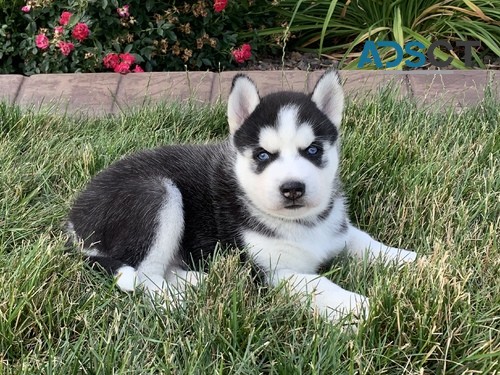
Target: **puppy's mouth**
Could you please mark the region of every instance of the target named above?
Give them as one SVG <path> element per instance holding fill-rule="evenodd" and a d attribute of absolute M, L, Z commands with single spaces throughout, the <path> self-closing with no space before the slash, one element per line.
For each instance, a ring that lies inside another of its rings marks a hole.
<path fill-rule="evenodd" d="M 295 202 L 284 206 L 285 210 L 286 209 L 292 210 L 299 209 L 305 206 L 304 204 L 295 203 Z"/>

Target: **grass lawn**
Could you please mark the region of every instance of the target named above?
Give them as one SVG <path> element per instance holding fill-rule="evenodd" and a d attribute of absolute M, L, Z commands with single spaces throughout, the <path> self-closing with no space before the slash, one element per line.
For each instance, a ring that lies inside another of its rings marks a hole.
<path fill-rule="evenodd" d="M 500 230 L 500 102 L 489 97 L 479 106 L 463 112 L 435 113 L 417 108 L 413 102 L 396 99 L 387 92 L 363 102 L 349 102 L 343 126 L 343 175 L 353 223 L 390 245 L 413 249 L 426 258 L 402 269 L 345 258 L 338 259 L 325 274 L 348 289 L 371 297 L 371 314 L 355 335 L 312 315 L 282 289 L 267 290 L 253 284 L 248 265 L 239 265 L 236 254 L 214 260 L 209 279 L 194 291 L 184 305 L 172 310 L 155 309 L 144 295 L 118 292 L 111 278 L 89 269 L 74 251 L 65 251 L 61 225 L 73 199 L 90 177 L 122 155 L 142 148 L 177 142 L 208 142 L 226 136 L 225 106 L 153 105 L 112 118 L 81 119 L 38 111 L 26 112 L 0 103 L 0 374 L 15 374 L 405 374 L 500 374 L 500 253 L 498 237 Z"/>

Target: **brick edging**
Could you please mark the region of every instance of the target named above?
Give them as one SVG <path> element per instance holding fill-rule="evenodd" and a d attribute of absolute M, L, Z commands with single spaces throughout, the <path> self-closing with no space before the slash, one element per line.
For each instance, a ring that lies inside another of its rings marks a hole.
<path fill-rule="evenodd" d="M 206 72 L 161 72 L 121 75 L 114 73 L 57 74 L 43 74 L 26 77 L 19 75 L 0 75 L 0 100 L 23 107 L 37 107 L 48 106 L 52 109 L 66 111 L 70 113 L 85 113 L 99 115 L 119 112 L 131 107 L 141 106 L 151 102 L 176 100 L 183 101 L 191 100 L 202 103 L 213 103 L 227 98 L 232 78 L 238 71 L 216 73 Z M 500 72 L 483 70 L 464 71 L 452 70 L 448 71 L 341 71 L 347 97 L 366 96 L 366 92 L 385 86 L 390 82 L 401 95 L 415 98 L 422 105 L 437 103 L 441 106 L 461 108 L 478 103 L 483 98 L 484 90 L 490 82 L 500 98 Z M 309 72 L 297 70 L 283 71 L 245 71 L 257 84 L 261 94 L 284 89 L 300 91 L 311 91 L 322 72 L 318 71 Z"/>

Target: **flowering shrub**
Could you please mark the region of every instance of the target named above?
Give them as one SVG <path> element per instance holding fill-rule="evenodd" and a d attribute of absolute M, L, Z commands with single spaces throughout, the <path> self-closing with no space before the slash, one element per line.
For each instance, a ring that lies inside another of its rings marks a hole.
<path fill-rule="evenodd" d="M 31 7 L 25 16 L 30 22 L 27 33 L 21 35 L 24 37 L 20 44 L 20 55 L 23 60 L 22 67 L 25 74 L 57 72 L 67 72 L 84 70 L 86 66 L 81 64 L 88 58 L 88 48 L 86 45 L 90 35 L 90 27 L 91 21 L 87 18 L 64 10 L 60 15 L 53 17 L 47 23 L 46 27 L 36 27 L 36 20 L 33 16 L 35 9 L 30 2 L 26 7 Z M 34 36 L 30 35 L 30 31 L 34 31 Z M 26 12 L 25 8 L 21 11 Z"/>
<path fill-rule="evenodd" d="M 0 15 L 0 26 L 8 30 L 16 25 L 23 31 L 15 34 L 18 39 L 17 48 L 8 50 L 11 60 L 0 60 L 0 72 L 19 72 L 29 75 L 34 73 L 108 71 L 121 73 L 170 70 L 217 70 L 244 63 L 252 58 L 255 53 L 266 51 L 269 42 L 256 34 L 260 28 L 274 26 L 270 2 L 262 0 L 245 1 L 227 0 L 166 1 L 160 0 L 38 0 L 25 0 L 12 12 L 13 18 Z M 15 32 L 3 34 L 12 38 Z M 2 28 L 0 28 L 0 44 L 2 40 Z M 15 18 L 14 22 L 7 22 Z"/>

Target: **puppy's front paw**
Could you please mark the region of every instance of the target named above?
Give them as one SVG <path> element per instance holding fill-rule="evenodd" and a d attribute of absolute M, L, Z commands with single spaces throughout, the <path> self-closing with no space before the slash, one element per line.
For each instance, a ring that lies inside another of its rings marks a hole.
<path fill-rule="evenodd" d="M 317 306 L 324 311 L 327 318 L 333 322 L 337 322 L 345 317 L 350 316 L 356 321 L 364 320 L 368 317 L 369 311 L 369 299 L 359 294 L 345 291 L 342 296 L 337 295 L 335 298 L 331 298 L 331 300 L 325 299 L 322 302 L 322 306 Z"/>
<path fill-rule="evenodd" d="M 389 247 L 386 251 L 384 255 L 384 260 L 386 264 L 394 263 L 401 266 L 408 263 L 415 261 L 417 257 L 417 253 L 407 250 Z"/>

